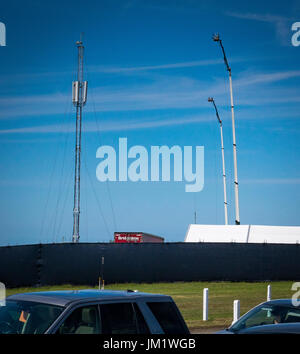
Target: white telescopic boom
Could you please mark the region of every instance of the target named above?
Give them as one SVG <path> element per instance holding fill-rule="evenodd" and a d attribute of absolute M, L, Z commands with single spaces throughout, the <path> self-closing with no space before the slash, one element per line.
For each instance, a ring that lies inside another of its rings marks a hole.
<path fill-rule="evenodd" d="M 223 178 L 224 198 L 224 209 L 225 221 L 225 225 L 228 225 L 228 220 L 227 201 L 226 182 L 225 163 L 224 149 L 223 136 L 223 131 L 222 122 L 219 116 L 218 111 L 213 98 L 209 97 L 211 98 L 208 98 L 208 101 L 213 103 L 216 113 L 216 115 L 220 125 L 221 144 L 222 158 L 222 168 Z"/>
<path fill-rule="evenodd" d="M 224 197 L 224 205 L 225 221 L 225 225 L 228 225 L 228 220 L 227 203 L 227 199 L 226 186 L 226 182 L 225 165 L 224 149 L 223 138 L 223 133 L 222 124 L 221 122 L 220 127 L 221 141 L 222 157 L 223 175 L 223 179 Z"/>
<path fill-rule="evenodd" d="M 231 73 L 231 69 L 229 66 L 223 45 L 221 40 L 218 34 L 217 34 L 212 37 L 215 42 L 219 42 L 223 53 L 224 59 L 225 64 L 229 73 L 230 94 L 231 104 L 232 125 L 233 143 L 233 148 L 234 170 L 234 180 L 235 202 L 235 210 L 236 218 L 235 223 L 236 225 L 240 225 L 239 207 L 239 193 L 238 184 L 237 163 L 237 156 L 235 128 L 234 106 L 233 100 L 232 79 Z"/>
<path fill-rule="evenodd" d="M 237 155 L 236 142 L 235 127 L 234 106 L 233 99 L 232 82 L 231 71 L 230 69 L 229 74 L 230 90 L 231 102 L 231 106 L 232 124 L 233 144 L 233 148 L 234 168 L 234 181 L 235 197 L 235 201 L 236 219 L 235 221 L 238 226 L 240 224 L 239 207 L 239 192 L 238 185 L 237 164 Z"/>

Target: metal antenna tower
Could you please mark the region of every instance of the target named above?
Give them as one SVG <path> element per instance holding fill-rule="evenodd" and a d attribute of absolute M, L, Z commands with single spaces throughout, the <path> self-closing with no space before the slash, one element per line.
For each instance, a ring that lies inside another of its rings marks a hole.
<path fill-rule="evenodd" d="M 225 165 L 224 150 L 223 135 L 223 131 L 222 122 L 219 116 L 218 111 L 214 100 L 212 97 L 208 97 L 208 102 L 212 102 L 214 106 L 216 113 L 216 115 L 220 125 L 221 142 L 222 158 L 222 167 L 223 177 L 224 197 L 224 205 L 225 221 L 225 225 L 228 225 L 228 221 L 227 202 L 226 183 Z"/>
<path fill-rule="evenodd" d="M 223 45 L 221 40 L 219 36 L 219 34 L 215 34 L 214 36 L 213 34 L 213 39 L 215 42 L 219 42 L 221 47 L 224 58 L 225 65 L 226 65 L 229 76 L 230 91 L 231 103 L 232 126 L 233 140 L 233 147 L 234 169 L 234 173 L 235 205 L 236 218 L 235 223 L 236 225 L 240 225 L 239 208 L 239 193 L 238 186 L 237 165 L 236 140 L 235 129 L 234 107 L 233 100 L 232 84 L 231 69 L 229 66 Z"/>
<path fill-rule="evenodd" d="M 87 96 L 87 81 L 83 81 L 83 58 L 84 48 L 81 37 L 80 41 L 75 42 L 78 49 L 78 64 L 77 81 L 72 82 L 72 99 L 73 103 L 76 108 L 76 132 L 75 155 L 75 168 L 74 191 L 74 197 L 73 220 L 73 232 L 72 241 L 75 243 L 79 242 L 79 230 L 80 208 L 80 177 L 81 155 L 81 141 L 82 119 L 82 109 L 86 102 Z"/>

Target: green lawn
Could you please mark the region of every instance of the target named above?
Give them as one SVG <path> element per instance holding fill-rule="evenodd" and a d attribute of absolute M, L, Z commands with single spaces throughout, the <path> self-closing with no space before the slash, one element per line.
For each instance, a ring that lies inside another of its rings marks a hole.
<path fill-rule="evenodd" d="M 291 291 L 292 281 L 282 281 L 280 282 L 260 282 L 256 283 L 236 282 L 182 282 L 168 283 L 138 284 L 112 284 L 105 287 L 107 289 L 117 290 L 136 289 L 143 292 L 159 293 L 164 294 L 171 295 L 179 308 L 186 322 L 190 329 L 205 327 L 225 327 L 231 324 L 233 313 L 233 301 L 236 299 L 240 300 L 241 311 L 241 315 L 259 303 L 266 300 L 268 283 L 272 285 L 272 298 L 291 298 L 293 291 Z M 15 293 L 26 292 L 65 289 L 81 289 L 92 288 L 89 286 L 80 286 L 64 285 L 62 286 L 57 286 L 33 288 L 23 288 L 7 289 L 7 296 Z M 208 321 L 202 321 L 202 296 L 204 288 L 209 288 L 209 317 Z"/>

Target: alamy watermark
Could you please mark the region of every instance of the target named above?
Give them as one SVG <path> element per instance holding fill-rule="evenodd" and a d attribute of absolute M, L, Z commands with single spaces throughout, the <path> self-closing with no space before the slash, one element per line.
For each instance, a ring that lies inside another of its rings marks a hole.
<path fill-rule="evenodd" d="M 299 46 L 300 46 L 300 22 L 296 22 L 292 24 L 291 30 L 296 32 L 292 35 L 291 40 L 292 45 L 296 47 Z"/>
<path fill-rule="evenodd" d="M 127 138 L 119 138 L 118 155 L 114 147 L 106 145 L 98 148 L 96 154 L 96 158 L 102 159 L 96 169 L 96 175 L 98 180 L 102 182 L 109 181 L 116 181 L 149 182 L 147 181 L 156 182 L 158 181 L 167 182 L 171 181 L 171 173 L 173 176 L 172 180 L 177 182 L 186 181 L 185 188 L 185 192 L 200 192 L 204 186 L 204 146 L 195 146 L 195 157 L 192 146 L 184 146 L 183 149 L 177 145 L 171 147 L 165 146 L 151 146 L 150 154 L 144 146 L 138 145 L 133 146 L 128 149 Z"/>
<path fill-rule="evenodd" d="M 6 46 L 6 27 L 4 23 L 0 22 L 0 46 Z"/>
<path fill-rule="evenodd" d="M 6 304 L 6 289 L 4 284 L 0 282 L 0 306 L 5 306 Z"/>
<path fill-rule="evenodd" d="M 291 290 L 295 292 L 292 297 L 292 302 L 293 306 L 300 306 L 300 298 L 299 300 L 300 294 L 300 282 L 296 282 L 292 284 Z"/>

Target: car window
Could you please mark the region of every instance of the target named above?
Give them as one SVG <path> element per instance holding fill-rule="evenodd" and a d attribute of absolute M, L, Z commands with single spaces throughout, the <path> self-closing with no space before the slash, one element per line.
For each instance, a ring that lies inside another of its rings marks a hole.
<path fill-rule="evenodd" d="M 59 328 L 57 332 L 59 334 L 99 334 L 100 332 L 98 305 L 94 305 L 90 306 L 81 307 L 76 309 L 70 314 Z"/>
<path fill-rule="evenodd" d="M 274 305 L 264 305 L 254 309 L 244 316 L 238 321 L 234 325 L 230 326 L 233 331 L 237 331 L 248 328 L 261 325 L 272 324 L 285 323 L 300 322 L 300 309 L 294 308 L 289 308 L 284 306 Z"/>
<path fill-rule="evenodd" d="M 59 306 L 26 301 L 14 301 L 10 300 L 6 302 L 6 306 L 0 306 L 0 334 L 41 334 L 45 332 L 59 315 L 61 314 L 64 308 Z"/>
<path fill-rule="evenodd" d="M 283 320 L 284 323 L 291 323 L 300 322 L 300 309 L 288 309 L 288 310 Z"/>
<path fill-rule="evenodd" d="M 270 308 L 261 308 L 260 311 L 257 312 L 253 314 L 250 318 L 245 321 L 244 328 L 247 328 L 255 326 L 268 324 L 272 324 L 276 323 L 277 318 L 276 314 L 274 314 Z"/>
<path fill-rule="evenodd" d="M 101 304 L 100 307 L 102 330 L 104 334 L 135 334 L 139 333 L 139 322 L 141 326 L 141 331 L 147 331 L 147 327 L 145 323 L 143 323 L 143 319 L 142 314 L 138 312 L 138 309 L 133 307 L 135 306 L 131 303 L 114 303 L 110 304 Z"/>
<path fill-rule="evenodd" d="M 174 303 L 170 302 L 148 302 L 147 304 L 151 310 L 153 314 L 159 323 L 165 334 L 185 334 L 186 330 L 182 323 L 182 321 L 178 314 L 177 309 Z"/>

